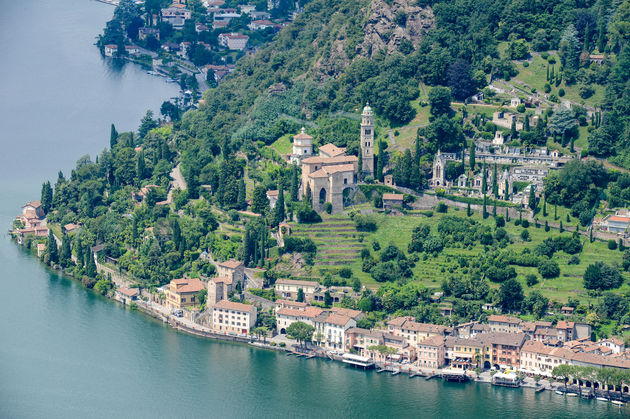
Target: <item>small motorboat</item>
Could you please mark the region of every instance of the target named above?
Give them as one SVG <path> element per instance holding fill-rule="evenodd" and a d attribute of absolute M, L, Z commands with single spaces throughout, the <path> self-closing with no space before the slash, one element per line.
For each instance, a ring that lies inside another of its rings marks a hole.
<path fill-rule="evenodd" d="M 570 397 L 576 397 L 579 395 L 576 393 L 567 393 L 566 395 Z"/>
<path fill-rule="evenodd" d="M 556 390 L 555 393 L 559 395 L 562 395 L 565 394 L 560 391 Z"/>
<path fill-rule="evenodd" d="M 609 402 L 607 401 L 610 401 L 606 398 L 602 397 L 596 397 L 596 400 L 603 401 Z"/>
<path fill-rule="evenodd" d="M 612 400 L 611 403 L 612 403 L 619 406 L 623 406 L 625 403 L 621 401 L 616 400 Z"/>

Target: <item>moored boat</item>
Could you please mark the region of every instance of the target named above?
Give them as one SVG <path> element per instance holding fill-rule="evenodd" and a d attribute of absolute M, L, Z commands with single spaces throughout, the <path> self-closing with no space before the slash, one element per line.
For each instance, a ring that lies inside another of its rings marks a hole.
<path fill-rule="evenodd" d="M 609 402 L 607 401 L 610 401 L 606 398 L 602 397 L 596 397 L 596 400 L 603 401 Z"/>
<path fill-rule="evenodd" d="M 625 403 L 621 401 L 615 400 L 613 400 L 610 402 L 616 405 L 623 406 Z"/>
<path fill-rule="evenodd" d="M 576 397 L 579 395 L 576 393 L 567 393 L 566 395 L 570 397 Z"/>

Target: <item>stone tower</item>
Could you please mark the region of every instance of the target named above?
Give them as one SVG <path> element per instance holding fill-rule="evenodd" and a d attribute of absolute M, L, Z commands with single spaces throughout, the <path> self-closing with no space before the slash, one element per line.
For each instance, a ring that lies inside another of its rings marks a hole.
<path fill-rule="evenodd" d="M 361 134 L 362 171 L 363 175 L 374 175 L 374 114 L 368 102 L 362 111 Z"/>

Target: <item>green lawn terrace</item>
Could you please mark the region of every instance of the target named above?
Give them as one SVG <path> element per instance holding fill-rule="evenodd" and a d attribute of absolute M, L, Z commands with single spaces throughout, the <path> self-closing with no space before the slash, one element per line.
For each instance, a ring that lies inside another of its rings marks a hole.
<path fill-rule="evenodd" d="M 361 272 L 362 262 L 360 252 L 363 247 L 369 249 L 376 258 L 381 251 L 373 251 L 373 243 L 377 241 L 382 249 L 392 242 L 410 257 L 407 252 L 413 229 L 420 224 L 429 224 L 433 233 L 437 233 L 437 225 L 443 214 L 435 213 L 431 218 L 418 213 L 399 216 L 395 216 L 381 212 L 372 215 L 378 224 L 378 229 L 375 233 L 359 232 L 348 218 L 340 214 L 330 217 L 325 217 L 323 222 L 318 224 L 292 224 L 292 234 L 297 237 L 309 237 L 316 243 L 318 250 L 313 271 L 327 270 L 333 273 L 343 267 L 351 267 L 353 276 L 359 278 L 364 285 L 376 289 L 381 284 L 374 281 L 369 273 Z M 551 299 L 560 302 L 566 302 L 569 297 L 576 298 L 583 302 L 592 301 L 583 285 L 583 274 L 589 264 L 599 261 L 611 264 L 621 264 L 623 254 L 618 250 L 612 251 L 607 248 L 607 243 L 598 241 L 590 243 L 587 236 L 582 236 L 583 250 L 579 255 L 580 263 L 575 265 L 568 264 L 571 255 L 559 251 L 553 257 L 560 267 L 560 274 L 558 278 L 542 279 L 536 267 L 526 267 L 514 266 L 526 294 L 536 290 Z M 478 243 L 470 248 L 458 247 L 447 247 L 437 256 L 418 254 L 419 259 L 412 270 L 414 275 L 413 280 L 421 283 L 429 289 L 439 291 L 443 280 L 452 275 L 465 275 L 456 260 L 461 256 L 471 259 L 486 251 L 486 247 Z M 545 233 L 543 221 L 537 229 L 532 222 L 529 227 L 530 241 L 525 242 L 520 238 L 524 227 L 514 225 L 514 218 L 504 226 L 513 242 L 508 248 L 520 253 L 525 248 L 532 249 L 544 239 L 561 235 L 556 228 Z M 491 216 L 484 220 L 480 213 L 474 213 L 470 218 L 494 228 L 495 222 Z M 630 292 L 629 274 L 622 271 L 625 281 L 621 288 L 613 291 L 620 293 Z M 531 287 L 526 286 L 525 276 L 529 274 L 535 274 L 541 282 Z M 448 214 L 466 217 L 464 209 L 459 211 L 449 207 Z M 501 284 L 489 282 L 492 288 L 498 288 Z M 564 235 L 572 234 L 565 231 Z"/>

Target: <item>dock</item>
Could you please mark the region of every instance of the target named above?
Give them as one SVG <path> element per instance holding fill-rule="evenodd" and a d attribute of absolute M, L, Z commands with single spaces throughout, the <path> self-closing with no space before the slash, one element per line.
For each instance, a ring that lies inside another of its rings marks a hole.
<path fill-rule="evenodd" d="M 435 374 L 437 373 L 429 375 L 426 378 L 426 380 L 428 380 L 438 377 L 440 377 L 440 374 Z"/>
<path fill-rule="evenodd" d="M 356 355 L 352 354 L 347 354 L 347 353 L 342 356 L 342 362 L 349 365 L 360 368 L 367 369 L 371 369 L 375 367 L 374 362 L 369 358 Z M 382 371 L 377 371 L 380 372 Z"/>

